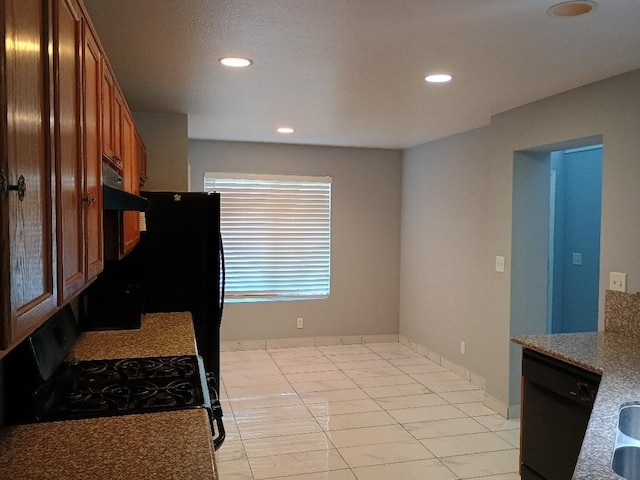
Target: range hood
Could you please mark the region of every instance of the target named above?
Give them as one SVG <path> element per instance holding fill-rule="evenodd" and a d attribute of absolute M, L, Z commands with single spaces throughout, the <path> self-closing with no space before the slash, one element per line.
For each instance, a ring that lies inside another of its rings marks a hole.
<path fill-rule="evenodd" d="M 150 207 L 150 202 L 145 198 L 129 193 L 124 190 L 124 185 L 122 175 L 107 161 L 103 159 L 102 165 L 103 197 L 103 210 L 120 211 L 148 211 Z"/>
<path fill-rule="evenodd" d="M 103 183 L 103 210 L 132 211 L 148 211 L 150 206 L 150 202 L 144 198 L 107 185 Z"/>

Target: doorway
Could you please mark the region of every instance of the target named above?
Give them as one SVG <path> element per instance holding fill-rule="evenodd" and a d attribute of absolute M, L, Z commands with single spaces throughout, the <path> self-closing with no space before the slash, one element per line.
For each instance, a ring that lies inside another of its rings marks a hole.
<path fill-rule="evenodd" d="M 603 150 L 602 135 L 589 137 L 514 152 L 513 170 L 510 303 L 510 336 L 580 331 L 596 331 L 598 324 L 598 301 L 600 250 L 601 197 Z M 509 416 L 517 416 L 520 397 L 521 348 L 511 343 L 510 356 Z"/>
<path fill-rule="evenodd" d="M 598 331 L 598 297 L 599 281 L 602 167 L 602 144 L 585 147 L 552 152 L 550 156 L 550 205 L 549 228 L 548 294 L 547 333 L 565 333 Z"/>

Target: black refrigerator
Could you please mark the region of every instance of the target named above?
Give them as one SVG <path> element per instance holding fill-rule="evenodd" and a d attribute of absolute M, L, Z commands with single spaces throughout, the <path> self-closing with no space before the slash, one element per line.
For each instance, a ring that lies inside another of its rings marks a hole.
<path fill-rule="evenodd" d="M 203 359 L 206 371 L 214 376 L 216 389 L 219 389 L 220 369 L 220 327 L 222 318 L 224 298 L 224 255 L 220 230 L 220 195 L 216 193 L 176 192 L 140 192 L 140 196 L 150 200 L 150 207 L 141 226 L 141 237 L 139 245 L 121 262 L 126 269 L 134 273 L 140 283 L 142 294 L 142 308 L 145 313 L 190 311 L 192 315 L 198 350 Z"/>

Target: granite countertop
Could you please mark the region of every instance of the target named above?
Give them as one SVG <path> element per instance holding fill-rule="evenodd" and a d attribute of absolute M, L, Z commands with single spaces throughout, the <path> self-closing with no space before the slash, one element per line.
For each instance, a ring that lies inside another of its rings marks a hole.
<path fill-rule="evenodd" d="M 597 480 L 622 479 L 611 468 L 611 464 L 617 428 L 618 413 L 621 405 L 640 402 L 640 337 L 626 333 L 606 332 L 591 333 L 560 334 L 514 337 L 512 341 L 525 347 L 600 374 L 602 378 L 573 477 L 574 480 Z"/>
<path fill-rule="evenodd" d="M 0 430 L 0 477 L 5 479 L 62 480 L 74 479 L 79 480 L 114 479 L 145 480 L 157 478 L 175 480 L 212 480 L 216 478 L 211 434 L 208 426 L 207 413 L 203 408 L 150 414 L 111 417 L 15 426 Z"/>
<path fill-rule="evenodd" d="M 217 479 L 211 431 L 206 409 L 192 409 L 156 413 L 108 417 L 13 426 L 0 429 L 0 478 L 66 480 L 71 479 L 141 479 L 200 480 Z M 120 330 L 83 332 L 69 358 L 80 360 L 197 354 L 193 325 L 190 313 L 160 313 L 144 315 L 140 330 Z"/>
<path fill-rule="evenodd" d="M 83 360 L 159 356 L 192 355 L 197 354 L 193 324 L 191 314 L 186 312 L 178 313 L 159 313 L 147 314 L 142 317 L 141 329 L 127 330 L 111 330 L 83 332 L 80 337 L 70 355 L 70 359 Z"/>

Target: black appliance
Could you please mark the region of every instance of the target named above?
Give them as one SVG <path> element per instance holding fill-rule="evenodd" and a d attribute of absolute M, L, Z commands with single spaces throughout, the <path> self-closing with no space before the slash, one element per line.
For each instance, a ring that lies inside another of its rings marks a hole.
<path fill-rule="evenodd" d="M 213 443 L 214 449 L 218 449 L 225 437 L 222 413 L 215 389 L 209 384 L 201 357 L 195 355 L 133 358 L 79 361 L 62 361 L 78 339 L 78 330 L 70 307 L 65 307 L 7 357 L 7 384 L 12 394 L 7 400 L 5 420 L 7 424 L 18 424 L 158 412 L 174 410 L 202 408 L 207 409 L 212 433 L 215 437 Z"/>
<path fill-rule="evenodd" d="M 600 375 L 524 348 L 522 365 L 523 383 L 523 410 L 521 414 L 521 459 L 522 463 L 521 480 L 571 480 L 600 382 Z"/>
<path fill-rule="evenodd" d="M 132 280 L 124 281 L 118 278 L 112 278 L 112 273 L 106 272 L 96 279 L 79 297 L 79 319 L 83 330 L 139 329 L 141 325 L 141 320 L 143 308 L 143 292 L 139 282 Z"/>
<path fill-rule="evenodd" d="M 204 361 L 206 370 L 218 386 L 220 375 L 220 326 L 222 318 L 224 291 L 224 258 L 220 228 L 220 195 L 216 193 L 174 192 L 142 192 L 139 194 L 150 201 L 150 209 L 145 214 L 146 231 L 142 231 L 139 245 L 126 258 L 105 267 L 105 275 L 111 275 L 120 281 L 140 285 L 142 293 L 143 311 L 147 313 L 188 311 L 192 315 L 198 350 Z"/>

